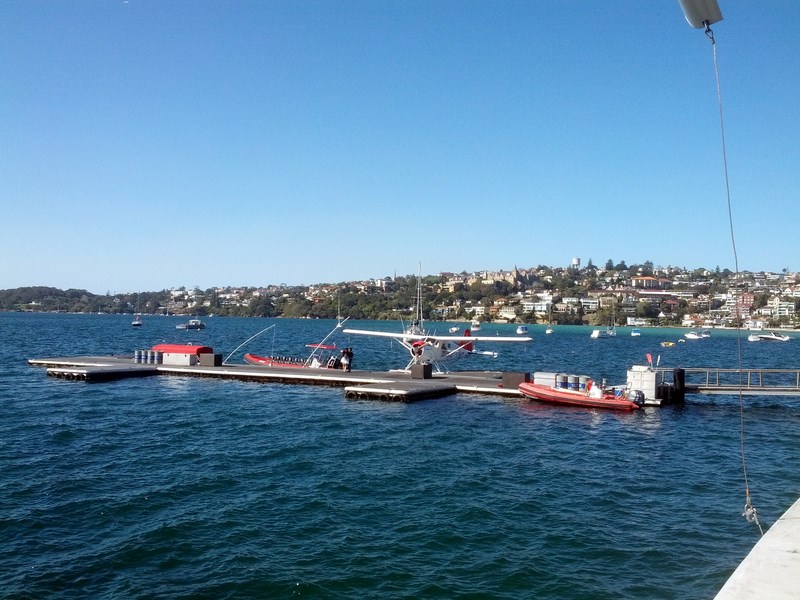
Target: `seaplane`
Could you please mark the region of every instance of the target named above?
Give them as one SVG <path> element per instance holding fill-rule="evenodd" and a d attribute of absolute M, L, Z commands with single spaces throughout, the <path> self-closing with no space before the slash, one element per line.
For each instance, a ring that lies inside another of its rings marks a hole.
<path fill-rule="evenodd" d="M 482 355 L 497 358 L 497 352 L 487 351 L 478 351 L 475 347 L 475 342 L 512 343 L 529 342 L 533 339 L 528 336 L 472 336 L 470 329 L 465 329 L 461 335 L 439 335 L 426 332 L 421 320 L 414 320 L 411 325 L 403 332 L 393 332 L 344 328 L 343 333 L 357 335 L 381 337 L 393 339 L 408 350 L 411 358 L 404 370 L 409 371 L 413 365 L 422 364 L 430 364 L 438 372 L 447 372 L 442 363 L 463 358 L 472 355 Z"/>
<path fill-rule="evenodd" d="M 410 352 L 411 359 L 404 370 L 409 371 L 413 365 L 429 364 L 440 373 L 448 370 L 441 364 L 473 355 L 482 355 L 497 358 L 497 352 L 475 350 L 475 342 L 504 342 L 515 343 L 532 341 L 532 337 L 512 336 L 471 336 L 471 329 L 465 329 L 461 335 L 438 335 L 426 331 L 422 314 L 422 295 L 421 266 L 417 279 L 417 293 L 414 317 L 409 326 L 402 332 L 392 332 L 344 328 L 342 333 L 394 339 Z"/>

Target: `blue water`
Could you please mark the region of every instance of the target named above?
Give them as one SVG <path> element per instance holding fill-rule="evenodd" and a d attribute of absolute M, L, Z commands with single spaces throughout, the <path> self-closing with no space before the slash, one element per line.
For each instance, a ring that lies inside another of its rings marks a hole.
<path fill-rule="evenodd" d="M 759 537 L 757 528 L 740 517 L 744 503 L 738 397 L 690 396 L 685 406 L 646 409 L 630 414 L 562 408 L 476 395 L 460 395 L 408 405 L 346 400 L 340 388 L 291 386 L 176 377 L 156 377 L 104 383 L 62 382 L 27 364 L 27 358 L 93 354 L 128 354 L 162 341 L 207 343 L 226 356 L 241 342 L 271 324 L 277 325 L 244 349 L 253 352 L 304 355 L 302 344 L 320 340 L 334 324 L 329 321 L 210 318 L 205 331 L 176 331 L 177 318 L 147 316 L 141 330 L 130 327 L 131 316 L 0 313 L 0 595 L 4 598 L 412 598 L 711 598 Z M 736 367 L 737 333 L 713 331 L 713 337 L 661 349 L 660 340 L 677 340 L 683 331 L 644 329 L 642 336 L 590 341 L 588 328 L 557 327 L 552 337 L 532 326 L 533 344 L 498 347 L 499 359 L 479 357 L 462 368 L 577 372 L 622 383 L 626 368 L 650 353 L 666 367 Z M 796 468 L 800 458 L 800 400 L 776 397 L 746 398 L 745 447 L 752 498 L 766 526 L 773 522 L 800 494 Z M 355 348 L 355 369 L 404 366 L 406 356 L 396 344 L 377 338 L 338 338 L 337 343 Z M 799 368 L 798 339 L 785 344 L 743 343 L 744 366 Z M 513 334 L 513 326 L 486 326 L 481 335 Z M 352 326 L 382 328 L 398 324 L 361 322 Z"/>

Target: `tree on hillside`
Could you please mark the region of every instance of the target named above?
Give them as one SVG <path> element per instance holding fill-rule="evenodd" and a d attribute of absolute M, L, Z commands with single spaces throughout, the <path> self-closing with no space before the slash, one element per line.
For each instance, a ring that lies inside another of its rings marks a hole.
<path fill-rule="evenodd" d="M 762 292 L 754 295 L 754 300 L 752 305 L 752 309 L 757 309 L 766 306 L 771 295 L 767 292 Z"/>

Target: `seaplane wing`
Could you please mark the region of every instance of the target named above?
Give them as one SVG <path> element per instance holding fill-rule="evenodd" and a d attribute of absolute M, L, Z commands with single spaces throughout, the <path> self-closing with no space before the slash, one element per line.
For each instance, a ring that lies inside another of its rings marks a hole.
<path fill-rule="evenodd" d="M 514 336 L 467 336 L 447 335 L 425 334 L 415 334 L 399 332 L 389 332 L 369 330 L 349 329 L 344 329 L 342 333 L 361 335 L 384 337 L 413 341 L 426 341 L 461 342 L 527 342 L 532 341 L 532 337 Z"/>
<path fill-rule="evenodd" d="M 353 329 L 344 329 L 343 333 L 389 338 L 395 340 L 409 351 L 411 358 L 406 369 L 410 369 L 413 365 L 424 364 L 432 364 L 438 371 L 442 370 L 441 363 L 472 355 L 483 355 L 497 358 L 497 352 L 478 352 L 473 345 L 477 342 L 527 342 L 533 339 L 529 337 L 511 336 L 470 336 L 467 329 L 466 335 L 439 335 L 420 332 L 393 332 Z"/>
<path fill-rule="evenodd" d="M 366 330 L 352 329 L 348 328 L 343 330 L 343 333 L 349 334 L 362 335 L 400 339 L 425 339 L 426 336 L 424 336 L 400 333 Z"/>
<path fill-rule="evenodd" d="M 464 337 L 459 339 L 483 342 L 530 342 L 533 338 L 526 336 L 473 336 L 471 337 Z M 438 340 L 443 338 L 437 337 Z"/>

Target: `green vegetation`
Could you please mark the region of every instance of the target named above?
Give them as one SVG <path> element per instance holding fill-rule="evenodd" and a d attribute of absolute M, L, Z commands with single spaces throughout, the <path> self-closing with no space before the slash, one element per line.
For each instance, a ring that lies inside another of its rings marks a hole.
<path fill-rule="evenodd" d="M 654 324 L 680 324 L 686 314 L 729 325 L 753 315 L 771 325 L 794 323 L 800 310 L 800 300 L 795 292 L 800 282 L 797 275 L 762 273 L 733 274 L 730 270 L 655 268 L 652 262 L 631 266 L 608 259 L 605 270 L 597 268 L 590 258 L 586 267 L 553 268 L 545 266 L 509 271 L 436 275 L 422 277 L 422 311 L 426 320 L 451 319 L 467 320 L 477 315 L 482 320 L 505 320 L 532 323 L 607 325 L 613 318 L 621 325 L 630 317 Z M 0 290 L 0 311 L 70 312 L 78 313 L 214 315 L 256 317 L 335 318 L 340 315 L 354 319 L 392 320 L 412 317 L 416 301 L 417 277 L 412 275 L 376 280 L 307 286 L 228 287 L 203 290 L 181 288 L 151 292 L 97 295 L 84 290 L 34 287 Z"/>
<path fill-rule="evenodd" d="M 356 319 L 384 320 L 405 317 L 413 313 L 416 300 L 417 281 L 415 276 L 397 277 L 389 286 L 346 283 L 326 287 L 325 292 L 312 293 L 308 287 L 287 287 L 187 290 L 183 288 L 169 291 L 97 295 L 84 290 L 62 290 L 46 287 L 29 287 L 0 291 L 0 310 L 15 311 L 129 314 L 171 314 L 237 316 L 253 317 L 336 318 L 339 314 Z M 488 306 L 495 300 L 512 292 L 515 287 L 507 282 L 496 282 L 492 285 L 475 284 L 451 293 L 442 289 L 443 276 L 426 276 L 422 280 L 423 318 L 434 319 L 432 307 L 467 302 Z M 463 317 L 467 314 L 462 309 L 459 316 Z"/>

